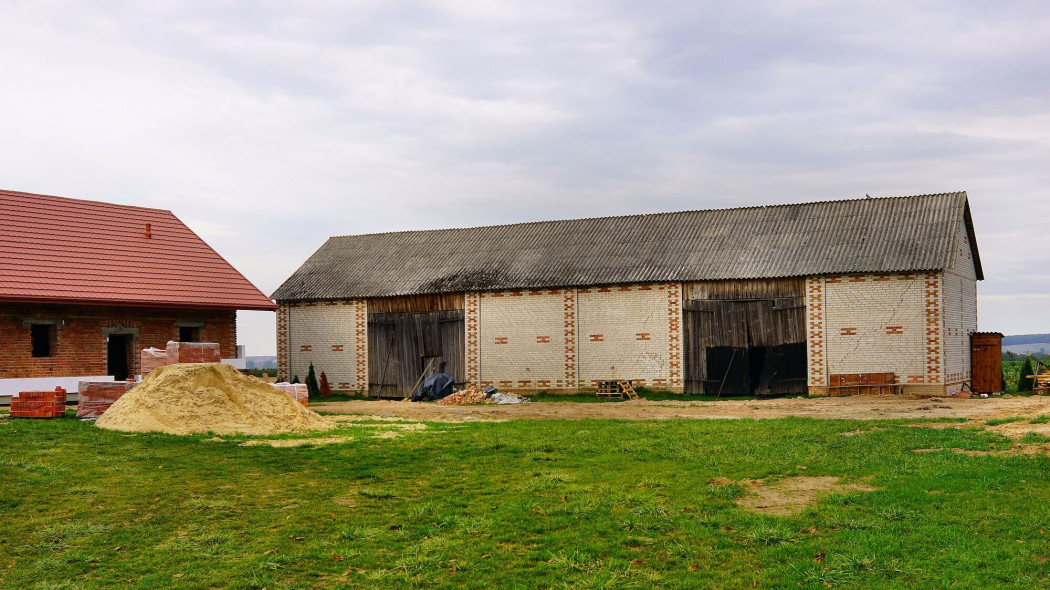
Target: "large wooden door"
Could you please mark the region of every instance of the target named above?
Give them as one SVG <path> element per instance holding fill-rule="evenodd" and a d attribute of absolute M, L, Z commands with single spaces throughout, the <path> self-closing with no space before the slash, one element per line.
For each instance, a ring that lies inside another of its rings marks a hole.
<path fill-rule="evenodd" d="M 684 321 L 685 372 L 684 391 L 691 394 L 752 395 L 806 393 L 806 373 L 804 308 L 799 297 L 775 297 L 766 299 L 704 299 L 686 300 L 683 305 Z"/>
<path fill-rule="evenodd" d="M 464 317 L 462 309 L 442 311 L 411 313 L 371 313 L 368 319 L 369 341 L 369 394 L 376 397 L 406 397 L 410 395 L 423 376 L 443 372 L 452 374 L 458 386 L 465 382 Z"/>

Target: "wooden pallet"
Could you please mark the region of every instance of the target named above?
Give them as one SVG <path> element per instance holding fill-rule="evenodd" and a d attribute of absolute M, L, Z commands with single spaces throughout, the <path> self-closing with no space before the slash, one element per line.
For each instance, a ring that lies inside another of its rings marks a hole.
<path fill-rule="evenodd" d="M 620 389 L 623 393 L 627 399 L 638 399 L 638 396 L 630 380 L 622 380 L 617 382 Z"/>
<path fill-rule="evenodd" d="M 615 381 L 612 380 L 608 381 L 599 381 L 598 387 L 596 393 L 596 397 L 600 398 L 631 399 L 638 399 L 638 396 L 630 380 L 621 380 Z"/>

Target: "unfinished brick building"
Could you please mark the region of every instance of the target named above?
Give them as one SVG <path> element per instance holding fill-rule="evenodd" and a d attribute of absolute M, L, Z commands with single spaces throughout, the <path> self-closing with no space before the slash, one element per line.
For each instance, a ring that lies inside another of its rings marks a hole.
<path fill-rule="evenodd" d="M 601 380 L 630 379 L 637 385 L 683 392 L 732 394 L 861 392 L 840 386 L 875 384 L 874 391 L 943 395 L 956 391 L 970 380 L 969 335 L 977 329 L 976 282 L 983 277 L 966 193 L 958 193 L 518 224 L 489 227 L 332 237 L 272 295 L 278 303 L 278 360 L 283 376 L 304 376 L 311 361 L 341 388 L 392 397 L 407 395 L 421 374 L 443 370 L 459 381 L 526 391 L 593 389 Z"/>
<path fill-rule="evenodd" d="M 219 342 L 223 358 L 236 357 L 236 310 L 275 310 L 273 303 L 169 211 L 0 190 L 0 387 L 0 393 L 37 379 L 75 386 L 75 378 L 122 379 L 139 373 L 139 350 L 150 346 L 163 348 L 169 340 Z"/>

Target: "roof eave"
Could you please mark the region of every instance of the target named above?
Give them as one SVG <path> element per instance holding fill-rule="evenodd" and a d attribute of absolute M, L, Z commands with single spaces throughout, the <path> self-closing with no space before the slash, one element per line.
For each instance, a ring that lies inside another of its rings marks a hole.
<path fill-rule="evenodd" d="M 272 301 L 267 304 L 262 303 L 254 304 L 239 303 L 235 304 L 161 301 L 123 300 L 93 298 L 0 296 L 0 303 L 18 303 L 23 304 L 30 303 L 66 305 L 84 305 L 96 307 L 108 306 L 113 307 L 156 308 L 191 309 L 245 311 L 276 311 L 277 307 Z"/>

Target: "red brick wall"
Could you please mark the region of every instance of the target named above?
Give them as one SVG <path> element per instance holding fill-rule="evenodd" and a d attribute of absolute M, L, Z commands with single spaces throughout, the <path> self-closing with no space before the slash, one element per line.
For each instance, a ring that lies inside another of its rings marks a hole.
<path fill-rule="evenodd" d="M 132 340 L 131 374 L 140 374 L 140 350 L 149 347 L 164 348 L 169 340 L 178 340 L 179 331 L 175 321 L 204 321 L 199 337 L 204 342 L 219 342 L 222 358 L 236 357 L 236 312 L 231 310 L 187 310 L 177 309 L 14 304 L 0 304 L 0 378 L 14 378 L 60 376 L 103 375 L 107 374 L 107 346 L 103 328 L 119 327 L 138 330 L 138 337 Z M 62 320 L 64 324 L 57 327 L 57 343 L 49 358 L 33 358 L 31 352 L 30 327 L 23 321 L 36 319 Z"/>

